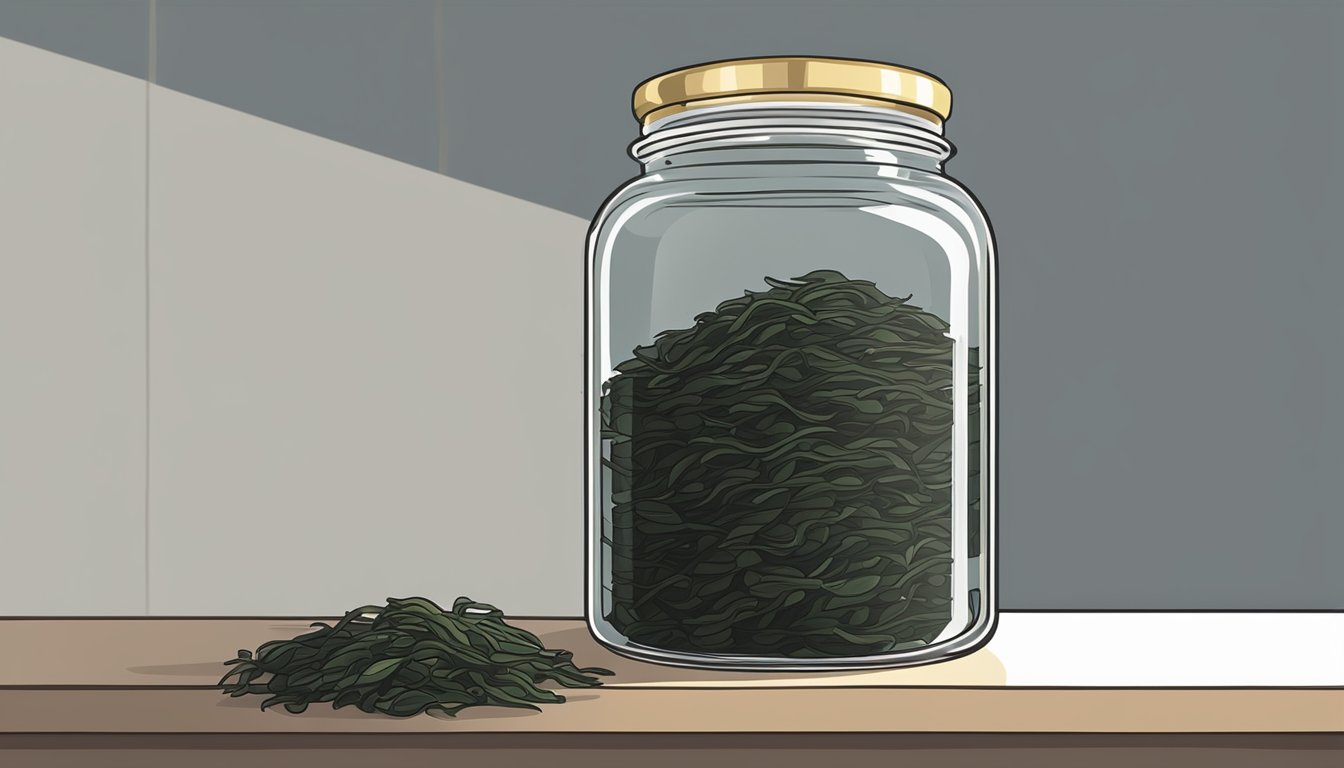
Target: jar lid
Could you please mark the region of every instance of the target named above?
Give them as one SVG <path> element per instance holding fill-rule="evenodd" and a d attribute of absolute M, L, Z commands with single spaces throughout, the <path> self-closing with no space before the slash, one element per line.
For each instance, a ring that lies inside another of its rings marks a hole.
<path fill-rule="evenodd" d="M 879 106 L 917 114 L 940 124 L 951 114 L 951 92 L 947 85 L 930 74 L 908 68 L 879 62 L 838 58 L 798 57 L 770 57 L 717 61 L 667 72 L 644 81 L 634 90 L 633 105 L 634 116 L 645 125 L 666 116 L 698 107 L 728 104 L 773 101 L 812 101 Z"/>

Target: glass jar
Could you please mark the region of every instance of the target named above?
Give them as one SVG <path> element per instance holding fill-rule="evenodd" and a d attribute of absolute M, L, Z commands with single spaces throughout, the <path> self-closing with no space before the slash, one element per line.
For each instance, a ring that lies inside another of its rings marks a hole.
<path fill-rule="evenodd" d="M 717 62 L 661 75 L 638 86 L 633 106 L 644 131 L 630 149 L 644 172 L 609 197 L 590 229 L 587 362 L 588 624 L 598 641 L 627 656 L 674 665 L 739 669 L 813 670 L 901 666 L 945 660 L 983 646 L 994 628 L 994 252 L 989 224 L 974 197 L 942 171 L 954 148 L 942 135 L 952 97 L 946 85 L 927 74 L 885 64 L 840 59 L 774 58 Z"/>

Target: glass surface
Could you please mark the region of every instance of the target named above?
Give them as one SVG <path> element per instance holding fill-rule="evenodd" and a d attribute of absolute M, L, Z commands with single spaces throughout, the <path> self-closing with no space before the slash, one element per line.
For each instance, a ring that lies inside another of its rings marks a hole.
<path fill-rule="evenodd" d="M 981 442 L 980 346 L 987 327 L 987 232 L 975 206 L 925 160 L 914 169 L 890 163 L 835 163 L 823 147 L 792 150 L 797 166 L 732 161 L 734 150 L 718 152 L 715 163 L 674 153 L 610 204 L 595 229 L 590 339 L 591 623 L 599 639 L 625 652 L 671 663 L 809 667 L 897 663 L 984 627 L 986 571 Z"/>

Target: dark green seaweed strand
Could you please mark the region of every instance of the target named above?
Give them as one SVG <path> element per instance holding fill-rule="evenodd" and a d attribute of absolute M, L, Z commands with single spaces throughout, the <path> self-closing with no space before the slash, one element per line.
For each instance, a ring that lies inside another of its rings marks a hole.
<path fill-rule="evenodd" d="M 770 289 L 725 301 L 686 329 L 666 331 L 618 366 L 601 403 L 611 507 L 612 609 L 607 619 L 632 642 L 673 650 L 812 658 L 875 654 L 929 642 L 950 622 L 951 522 L 952 345 L 944 319 L 835 271 L 817 271 L 791 281 L 766 278 Z"/>
<path fill-rule="evenodd" d="M 260 708 L 282 705 L 291 713 L 302 713 L 310 704 L 330 702 L 335 709 L 352 705 L 365 712 L 407 717 L 429 711 L 452 715 L 473 705 L 538 709 L 537 704 L 565 702 L 564 697 L 540 685 L 551 682 L 570 689 L 600 685 L 594 675 L 611 675 L 609 669 L 576 667 L 569 651 L 547 649 L 537 636 L 507 624 L 498 608 L 460 597 L 449 612 L 423 597 L 400 598 L 389 598 L 386 606 L 365 606 L 349 612 L 335 624 L 315 623 L 316 630 L 295 638 L 265 643 L 254 653 L 245 649 L 225 664 L 232 667 L 219 684 L 234 697 L 250 694 L 267 695 Z"/>

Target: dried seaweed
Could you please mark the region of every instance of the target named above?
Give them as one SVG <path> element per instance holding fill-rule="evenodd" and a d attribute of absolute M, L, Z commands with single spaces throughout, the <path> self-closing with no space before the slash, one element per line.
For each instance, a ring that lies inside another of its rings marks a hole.
<path fill-rule="evenodd" d="M 490 706 L 539 709 L 535 704 L 565 702 L 564 697 L 539 685 L 549 681 L 571 689 L 600 685 L 594 675 L 611 675 L 607 669 L 575 667 L 569 651 L 546 649 L 537 636 L 507 624 L 498 608 L 461 597 L 448 612 L 423 597 L 388 599 L 387 606 L 367 606 L 350 611 L 334 625 L 315 623 L 317 630 L 290 640 L 266 642 L 253 653 L 245 649 L 225 664 L 233 667 L 219 684 L 231 695 L 268 694 L 260 708 L 281 704 L 291 713 L 302 713 L 310 704 L 330 702 L 335 709 L 352 705 L 365 712 L 407 717 L 429 711 L 453 715 L 467 707 Z"/>
<path fill-rule="evenodd" d="M 601 419 L 610 509 L 611 623 L 633 643 L 680 652 L 817 658 L 878 654 L 930 641 L 950 623 L 952 551 L 952 343 L 947 322 L 904 299 L 887 296 L 873 284 L 824 269 L 790 281 L 767 278 L 768 290 L 746 293 L 696 317 L 692 328 L 664 332 L 619 365 L 603 393 Z M 977 407 L 976 360 L 971 358 L 971 407 Z M 972 555 L 978 546 L 978 525 L 972 525 Z M 978 427 L 968 435 L 978 451 Z M 969 515 L 977 517 L 977 492 Z"/>

